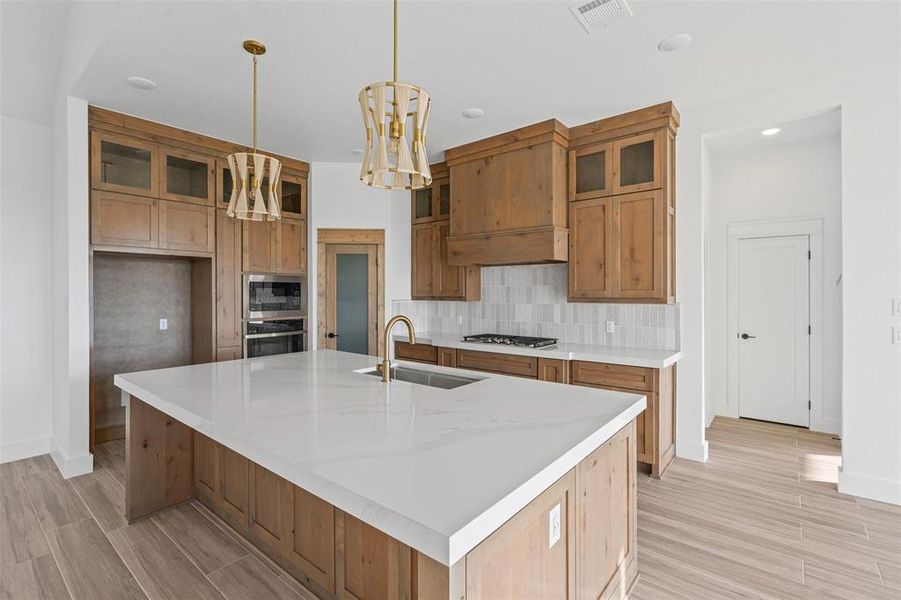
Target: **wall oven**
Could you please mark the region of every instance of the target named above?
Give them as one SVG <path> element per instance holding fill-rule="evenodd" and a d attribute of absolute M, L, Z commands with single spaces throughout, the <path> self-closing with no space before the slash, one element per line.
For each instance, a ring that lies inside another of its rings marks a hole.
<path fill-rule="evenodd" d="M 277 319 L 275 320 L 250 320 L 244 321 L 244 358 L 251 358 L 306 351 L 305 334 L 305 319 Z"/>
<path fill-rule="evenodd" d="M 304 277 L 283 275 L 247 273 L 243 275 L 244 291 L 243 302 L 245 319 L 294 318 L 302 318 L 306 316 L 306 281 Z"/>

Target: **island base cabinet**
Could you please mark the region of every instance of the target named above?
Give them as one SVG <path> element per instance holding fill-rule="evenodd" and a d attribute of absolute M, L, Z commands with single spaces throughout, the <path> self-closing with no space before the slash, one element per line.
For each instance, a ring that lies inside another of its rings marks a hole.
<path fill-rule="evenodd" d="M 497 598 L 560 598 L 577 600 L 625 599 L 637 576 L 636 541 L 636 421 L 632 421 L 504 523 L 450 568 L 445 566 L 222 445 L 131 396 L 128 409 L 126 512 L 129 522 L 196 497 L 206 507 L 320 598 L 363 600 L 487 600 Z"/>

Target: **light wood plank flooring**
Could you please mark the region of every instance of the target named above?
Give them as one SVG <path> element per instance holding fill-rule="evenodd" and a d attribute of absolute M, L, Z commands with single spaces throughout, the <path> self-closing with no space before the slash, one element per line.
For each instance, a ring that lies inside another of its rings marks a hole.
<path fill-rule="evenodd" d="M 706 465 L 677 459 L 661 481 L 642 476 L 639 482 L 639 579 L 631 596 L 633 600 L 757 598 L 901 599 L 901 508 L 836 493 L 839 444 L 829 436 L 790 427 L 718 417 L 707 431 L 710 459 Z M 95 473 L 64 481 L 48 456 L 0 465 L 0 599 L 117 598 L 313 599 L 312 594 L 196 502 L 182 505 L 130 526 L 124 520 L 124 443 L 114 440 L 98 447 Z"/>

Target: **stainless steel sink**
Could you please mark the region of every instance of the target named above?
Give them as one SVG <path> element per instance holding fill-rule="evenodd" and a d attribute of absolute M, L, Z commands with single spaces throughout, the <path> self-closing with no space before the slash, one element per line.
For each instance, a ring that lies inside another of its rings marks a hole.
<path fill-rule="evenodd" d="M 395 366 L 391 368 L 391 379 L 421 385 L 442 389 L 452 389 L 478 381 L 481 379 L 474 378 L 400 366 Z M 375 368 L 356 372 L 381 377 L 381 372 Z"/>

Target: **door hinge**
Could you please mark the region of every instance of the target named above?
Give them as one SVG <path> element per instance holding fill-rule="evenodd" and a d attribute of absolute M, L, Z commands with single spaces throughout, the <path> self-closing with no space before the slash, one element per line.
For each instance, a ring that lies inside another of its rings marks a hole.
<path fill-rule="evenodd" d="M 812 254 L 810 250 L 808 250 L 808 260 L 811 260 Z"/>
<path fill-rule="evenodd" d="M 809 326 L 808 324 L 808 335 L 811 335 L 812 331 L 810 324 Z"/>
<path fill-rule="evenodd" d="M 810 410 L 812 408 L 812 404 L 811 401 L 808 401 L 808 409 Z"/>

